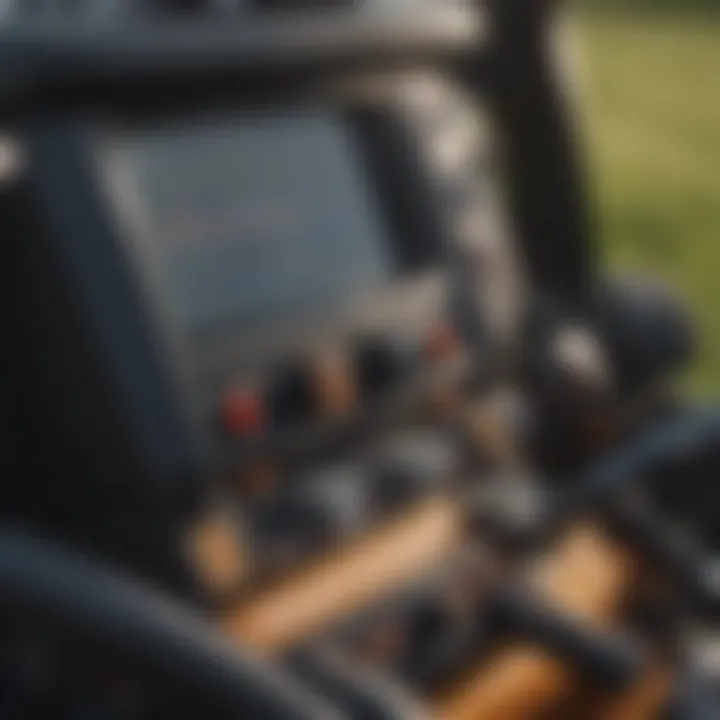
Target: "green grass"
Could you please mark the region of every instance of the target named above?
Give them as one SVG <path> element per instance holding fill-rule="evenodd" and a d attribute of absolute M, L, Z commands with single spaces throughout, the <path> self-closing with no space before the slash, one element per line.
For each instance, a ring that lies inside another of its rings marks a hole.
<path fill-rule="evenodd" d="M 720 16 L 658 16 L 650 13 L 629 15 L 586 13 L 581 18 L 581 46 L 584 58 L 586 138 L 589 142 L 593 183 L 604 248 L 609 261 L 616 267 L 645 270 L 664 276 L 686 295 L 699 320 L 702 336 L 701 354 L 689 380 L 694 392 L 720 395 Z"/>

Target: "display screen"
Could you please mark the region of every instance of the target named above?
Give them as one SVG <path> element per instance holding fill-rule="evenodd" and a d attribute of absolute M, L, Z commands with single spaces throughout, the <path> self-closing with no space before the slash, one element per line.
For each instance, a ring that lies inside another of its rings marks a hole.
<path fill-rule="evenodd" d="M 353 134 L 340 118 L 317 113 L 297 113 L 280 116 L 246 117 L 176 130 L 112 133 L 101 141 L 101 156 L 111 202 L 125 229 L 152 270 L 152 284 L 159 284 L 170 308 L 189 331 L 200 332 L 293 319 L 294 314 L 337 309 L 382 285 L 393 272 L 391 250 Z"/>

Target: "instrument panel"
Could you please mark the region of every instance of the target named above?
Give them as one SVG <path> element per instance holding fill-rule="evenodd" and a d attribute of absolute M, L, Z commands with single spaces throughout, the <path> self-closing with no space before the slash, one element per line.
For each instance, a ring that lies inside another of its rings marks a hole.
<path fill-rule="evenodd" d="M 522 314 L 522 276 L 490 171 L 493 132 L 477 102 L 448 74 L 412 63 L 385 72 L 359 69 L 288 86 L 279 81 L 263 93 L 251 84 L 235 95 L 193 83 L 186 99 L 134 95 L 119 104 L 102 91 L 83 103 L 82 114 L 58 108 L 49 123 L 28 123 L 22 137 L 30 171 L 15 191 L 30 197 L 37 212 L 22 215 L 43 254 L 20 256 L 18 272 L 53 275 L 48 302 L 35 310 L 38 354 L 52 326 L 58 377 L 40 376 L 26 367 L 25 404 L 41 413 L 45 396 L 68 394 L 54 405 L 66 428 L 78 427 L 77 437 L 47 431 L 48 465 L 86 468 L 73 480 L 98 498 L 87 506 L 89 532 L 109 533 L 119 552 L 149 561 L 152 554 L 128 547 L 122 521 L 105 522 L 104 494 L 127 498 L 128 517 L 134 522 L 130 496 L 180 515 L 163 527 L 155 564 L 167 555 L 206 592 L 204 562 L 187 561 L 187 538 L 206 537 L 203 522 L 219 505 L 231 536 L 247 537 L 264 564 L 291 571 L 293 562 L 269 558 L 295 555 L 304 562 L 332 547 L 351 525 L 359 535 L 386 517 L 384 507 L 401 511 L 438 490 L 423 471 L 386 493 L 375 458 L 396 442 L 418 467 L 447 425 L 463 406 L 460 397 L 469 384 L 487 385 L 499 374 Z M 291 521 L 278 538 L 279 516 L 316 527 L 302 540 Z M 365 510 L 355 520 L 342 514 L 354 497 Z M 75 335 L 88 338 L 85 345 L 65 340 Z M 290 553 L 270 546 L 295 543 Z"/>
<path fill-rule="evenodd" d="M 432 322 L 440 323 L 447 296 L 447 273 L 442 268 L 441 247 L 427 248 L 398 236 L 385 214 L 364 158 L 361 131 L 335 112 L 295 111 L 275 116 L 237 114 L 210 124 L 131 135 L 118 142 L 100 140 L 98 154 L 108 198 L 158 314 L 186 355 L 191 385 L 200 390 L 201 411 L 231 440 L 256 435 L 268 428 L 281 431 L 321 421 L 324 412 L 333 417 L 365 396 L 382 391 L 381 383 L 400 380 L 422 357 L 423 332 L 428 336 Z M 322 396 L 324 377 L 347 397 L 340 399 Z"/>
<path fill-rule="evenodd" d="M 151 330 L 155 353 L 197 454 L 208 469 L 230 465 L 269 446 L 277 456 L 321 443 L 341 426 L 364 422 L 398 398 L 417 395 L 415 388 L 442 374 L 458 380 L 471 342 L 474 355 L 493 355 L 506 344 L 519 315 L 519 272 L 505 228 L 487 207 L 494 206 L 493 189 L 482 172 L 489 132 L 462 94 L 440 75 L 403 73 L 351 83 L 327 95 L 283 107 L 250 105 L 178 116 L 102 117 L 82 130 L 83 144 L 104 228 L 130 272 L 131 290 Z"/>

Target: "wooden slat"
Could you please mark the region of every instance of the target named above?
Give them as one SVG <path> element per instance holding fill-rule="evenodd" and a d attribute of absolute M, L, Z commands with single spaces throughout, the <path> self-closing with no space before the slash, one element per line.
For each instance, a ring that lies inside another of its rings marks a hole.
<path fill-rule="evenodd" d="M 565 535 L 556 550 L 541 560 L 531 574 L 531 585 L 556 608 L 586 620 L 596 627 L 614 624 L 638 575 L 635 559 L 628 549 L 620 545 L 601 528 L 592 524 L 582 524 L 574 527 Z"/>
<path fill-rule="evenodd" d="M 346 549 L 338 551 L 335 555 L 229 613 L 225 620 L 226 631 L 247 645 L 266 652 L 277 651 L 309 636 L 350 613 L 398 590 L 405 584 L 416 580 L 441 563 L 459 544 L 462 533 L 462 515 L 459 508 L 449 501 L 437 500 L 428 503 L 402 519 L 381 529 L 371 536 Z"/>

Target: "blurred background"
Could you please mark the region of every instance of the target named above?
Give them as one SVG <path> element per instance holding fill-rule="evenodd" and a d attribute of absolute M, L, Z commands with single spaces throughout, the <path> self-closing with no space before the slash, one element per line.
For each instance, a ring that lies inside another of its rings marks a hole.
<path fill-rule="evenodd" d="M 582 52 L 582 112 L 585 118 L 585 138 L 589 146 L 593 189 L 606 258 L 616 267 L 661 274 L 685 294 L 701 321 L 701 357 L 687 383 L 696 395 L 717 394 L 720 389 L 720 145 L 720 0 L 585 0 L 577 5 L 575 18 Z"/>

